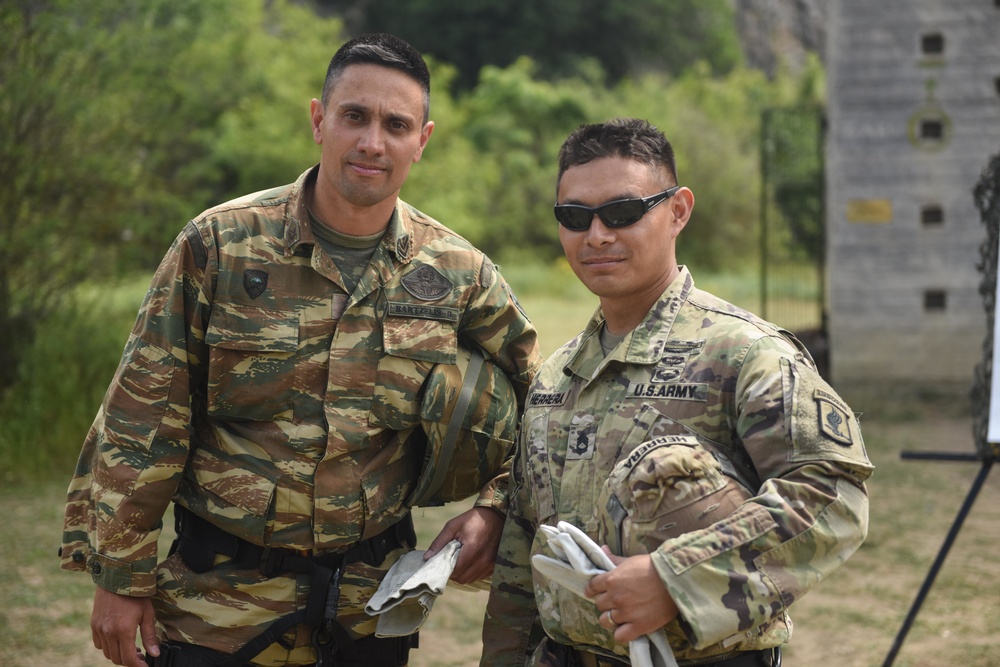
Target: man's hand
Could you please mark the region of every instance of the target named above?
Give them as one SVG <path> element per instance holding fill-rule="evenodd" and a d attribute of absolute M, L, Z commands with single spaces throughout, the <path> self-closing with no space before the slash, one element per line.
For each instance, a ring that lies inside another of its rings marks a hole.
<path fill-rule="evenodd" d="M 424 556 L 427 560 L 452 540 L 457 538 L 462 545 L 451 579 L 460 584 L 470 584 L 491 577 L 505 517 L 496 510 L 485 507 L 474 507 L 447 522 L 440 533 L 432 542 Z"/>
<path fill-rule="evenodd" d="M 128 667 L 146 667 L 142 653 L 136 645 L 136 633 L 138 628 L 141 635 L 143 648 L 152 656 L 159 656 L 159 648 L 156 638 L 153 607 L 150 597 L 129 597 L 110 592 L 98 586 L 95 593 L 91 624 L 94 646 L 103 651 L 105 657 L 117 665 Z"/>
<path fill-rule="evenodd" d="M 676 617 L 678 609 L 652 564 L 651 556 L 643 555 L 624 558 L 612 555 L 604 548 L 616 565 L 612 571 L 592 577 L 586 587 L 585 594 L 594 601 L 600 612 L 600 625 L 614 631 L 615 640 L 623 644 L 658 630 Z"/>

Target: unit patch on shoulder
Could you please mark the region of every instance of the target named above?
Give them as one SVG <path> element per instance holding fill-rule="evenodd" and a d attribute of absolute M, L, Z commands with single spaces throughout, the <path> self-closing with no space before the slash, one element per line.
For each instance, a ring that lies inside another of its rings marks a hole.
<path fill-rule="evenodd" d="M 453 285 L 451 281 L 430 265 L 423 265 L 410 272 L 401 279 L 402 286 L 416 298 L 427 301 L 438 300 L 451 292 Z"/>
<path fill-rule="evenodd" d="M 487 290 L 492 285 L 496 272 L 496 268 L 492 261 L 485 257 L 484 259 L 480 275 L 480 286 Z"/>
<path fill-rule="evenodd" d="M 850 418 L 844 409 L 828 398 L 825 392 L 818 391 L 813 395 L 817 403 L 819 426 L 821 432 L 829 438 L 844 446 L 851 446 L 853 442 L 850 427 Z"/>

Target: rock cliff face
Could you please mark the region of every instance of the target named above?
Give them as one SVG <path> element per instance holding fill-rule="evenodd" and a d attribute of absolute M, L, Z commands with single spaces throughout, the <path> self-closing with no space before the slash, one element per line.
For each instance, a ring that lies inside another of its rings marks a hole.
<path fill-rule="evenodd" d="M 771 77 L 782 65 L 795 72 L 804 65 L 808 53 L 816 53 L 822 61 L 825 57 L 827 13 L 827 2 L 823 0 L 735 0 L 737 23 L 743 49 L 748 65 L 762 70 Z"/>

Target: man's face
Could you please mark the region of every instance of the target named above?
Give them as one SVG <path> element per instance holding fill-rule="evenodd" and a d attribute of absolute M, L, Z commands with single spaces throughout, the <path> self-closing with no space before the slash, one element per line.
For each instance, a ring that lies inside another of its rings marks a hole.
<path fill-rule="evenodd" d="M 595 214 L 588 230 L 572 231 L 560 226 L 559 235 L 567 260 L 577 276 L 604 304 L 625 307 L 633 304 L 644 313 L 668 285 L 676 268 L 675 247 L 676 237 L 687 222 L 694 201 L 689 189 L 683 188 L 673 196 L 650 210 L 637 222 L 626 227 L 610 228 Z M 614 157 L 600 159 L 570 168 L 564 172 L 558 187 L 557 200 L 558 204 L 578 204 L 595 207 L 615 200 L 646 197 L 661 192 L 674 185 L 665 171 L 635 160 Z"/>
<path fill-rule="evenodd" d="M 314 141 L 322 146 L 320 176 L 323 181 L 322 191 L 355 206 L 368 207 L 397 196 L 408 175 L 411 165 L 418 161 L 433 129 L 433 122 L 423 123 L 424 97 L 420 84 L 400 71 L 370 64 L 349 65 L 331 92 L 326 107 L 314 99 L 311 108 Z"/>

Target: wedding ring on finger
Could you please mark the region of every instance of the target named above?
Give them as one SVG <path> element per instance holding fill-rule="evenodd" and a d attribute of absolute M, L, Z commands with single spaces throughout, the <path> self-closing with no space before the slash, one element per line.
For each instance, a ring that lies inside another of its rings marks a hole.
<path fill-rule="evenodd" d="M 614 626 L 618 625 L 613 618 L 613 609 L 610 609 L 606 611 L 605 610 L 604 614 L 608 623 Z"/>

